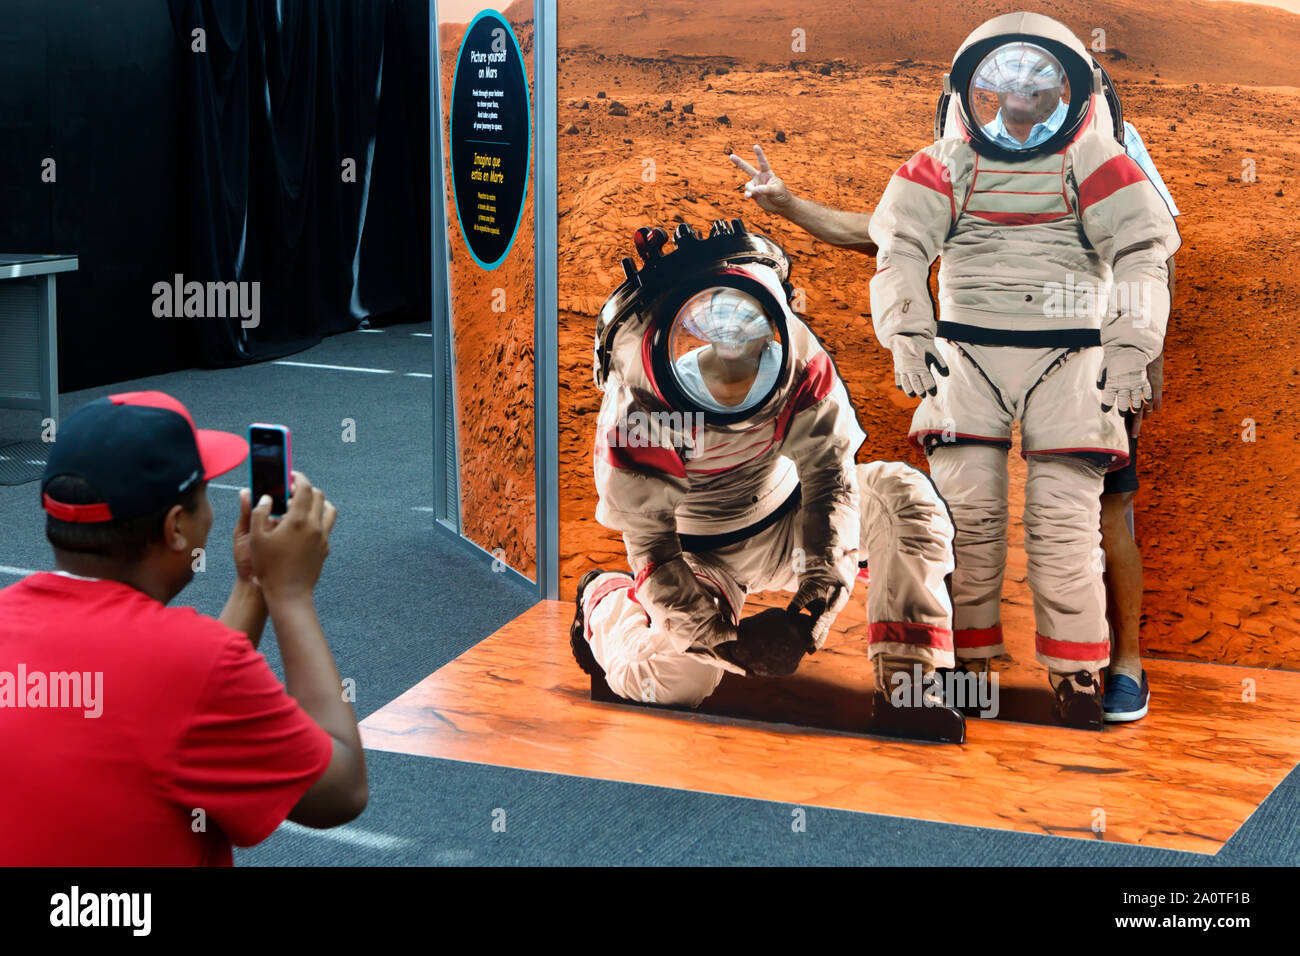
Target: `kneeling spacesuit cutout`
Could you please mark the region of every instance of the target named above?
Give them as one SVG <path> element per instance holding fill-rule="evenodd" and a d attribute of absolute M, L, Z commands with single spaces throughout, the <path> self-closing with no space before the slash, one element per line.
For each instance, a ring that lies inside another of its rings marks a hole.
<path fill-rule="evenodd" d="M 594 458 L 598 522 L 623 534 L 630 572 L 592 572 L 583 581 L 574 628 L 575 653 L 587 645 L 615 694 L 637 701 L 696 706 L 716 688 L 725 672 L 746 673 L 730 659 L 746 594 L 760 590 L 794 591 L 787 613 L 803 616 L 811 652 L 821 647 L 854 585 L 860 559 L 870 558 L 869 638 L 878 691 L 888 692 L 892 674 L 952 666 L 951 603 L 945 579 L 952 570 L 952 519 L 928 477 L 897 462 L 853 463 L 865 436 L 829 355 L 789 306 L 788 261 L 779 246 L 735 220 L 715 222 L 707 239 L 682 223 L 674 233 L 675 251 L 663 254 L 668 235 L 661 229 L 638 229 L 635 239 L 645 266 L 623 259 L 627 279 L 606 302 L 597 324 L 594 379 L 604 394 L 597 424 Z M 903 716 L 899 732 L 961 740 L 959 712 L 932 705 L 926 714 Z"/>

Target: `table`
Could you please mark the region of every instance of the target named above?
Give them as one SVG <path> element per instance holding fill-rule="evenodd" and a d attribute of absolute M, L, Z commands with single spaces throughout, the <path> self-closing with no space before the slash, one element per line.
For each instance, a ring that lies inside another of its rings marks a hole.
<path fill-rule="evenodd" d="M 44 417 L 58 423 L 58 380 L 55 276 L 59 273 L 78 270 L 78 258 L 72 255 L 0 254 L 0 407 L 39 410 Z"/>

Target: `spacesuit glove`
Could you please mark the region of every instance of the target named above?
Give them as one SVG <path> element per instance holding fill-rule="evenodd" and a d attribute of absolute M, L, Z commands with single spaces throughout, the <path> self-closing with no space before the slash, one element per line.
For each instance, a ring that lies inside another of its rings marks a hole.
<path fill-rule="evenodd" d="M 795 672 L 800 661 L 809 648 L 811 636 L 804 624 L 812 620 L 805 615 L 791 615 L 779 608 L 770 608 L 741 620 L 736 640 L 718 645 L 714 649 L 719 657 L 743 668 L 746 676 L 773 677 L 789 676 Z"/>
<path fill-rule="evenodd" d="M 787 607 L 787 615 L 802 615 L 812 619 L 801 623 L 808 631 L 810 636 L 808 653 L 813 653 L 824 645 L 832 623 L 849 598 L 849 589 L 835 578 L 818 575 L 810 575 L 802 580 L 796 594 Z"/>
<path fill-rule="evenodd" d="M 1153 393 L 1147 374 L 1148 357 L 1141 350 L 1131 346 L 1113 346 L 1105 348 L 1102 371 L 1096 386 L 1102 391 L 1101 408 L 1104 413 L 1117 406 L 1122 411 L 1138 411 L 1144 402 L 1151 399 Z"/>
<path fill-rule="evenodd" d="M 687 654 L 703 662 L 722 670 L 744 676 L 753 676 L 747 667 L 745 662 L 736 660 L 731 652 L 737 645 L 740 630 L 727 617 L 719 614 L 703 624 L 697 638 L 686 650 Z"/>
<path fill-rule="evenodd" d="M 918 397 L 925 393 L 934 396 L 937 392 L 937 384 L 930 370 L 931 366 L 942 375 L 947 376 L 949 371 L 936 350 L 933 335 L 912 333 L 895 335 L 891 348 L 894 360 L 896 385 L 909 397 Z"/>

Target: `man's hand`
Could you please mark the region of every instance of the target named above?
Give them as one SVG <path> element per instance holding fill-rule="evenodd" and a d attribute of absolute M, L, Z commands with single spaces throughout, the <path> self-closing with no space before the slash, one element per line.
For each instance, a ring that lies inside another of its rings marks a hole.
<path fill-rule="evenodd" d="M 1103 412 L 1108 412 L 1117 406 L 1121 411 L 1138 411 L 1146 400 L 1152 399 L 1153 391 L 1146 374 L 1147 360 L 1141 350 L 1130 346 L 1116 346 L 1105 350 L 1102 371 L 1096 386 L 1102 391 L 1101 407 Z"/>
<path fill-rule="evenodd" d="M 849 598 L 849 591 L 836 579 L 812 575 L 803 579 L 798 590 L 786 609 L 786 613 L 796 619 L 797 626 L 806 634 L 808 653 L 814 653 L 822 648 L 828 636 L 830 626 Z"/>
<path fill-rule="evenodd" d="M 253 571 L 251 523 L 251 494 L 247 488 L 240 491 L 240 514 L 234 531 L 232 552 L 237 575 L 236 582 L 219 618 L 228 627 L 246 634 L 255 649 L 259 646 L 267 617 L 268 609 L 257 578 Z"/>
<path fill-rule="evenodd" d="M 950 372 L 938 354 L 933 336 L 917 334 L 900 334 L 893 339 L 892 354 L 894 359 L 896 387 L 900 388 L 908 397 L 919 397 L 923 394 L 936 395 L 937 383 L 930 371 L 931 366 L 942 375 L 947 376 Z"/>
<path fill-rule="evenodd" d="M 269 602 L 277 599 L 310 596 L 319 578 L 323 564 L 329 553 L 328 538 L 337 517 L 337 510 L 320 489 L 314 488 L 303 473 L 294 471 L 293 488 L 286 514 L 277 521 L 270 516 L 271 498 L 265 495 L 252 511 L 250 521 L 250 548 L 251 566 Z"/>
<path fill-rule="evenodd" d="M 251 493 L 249 489 L 240 489 L 240 513 L 233 535 L 233 546 L 232 551 L 238 579 L 258 585 L 253 569 L 251 547 Z"/>
<path fill-rule="evenodd" d="M 743 186 L 746 196 L 755 200 L 762 210 L 783 216 L 792 203 L 794 198 L 782 180 L 774 174 L 760 146 L 756 143 L 753 148 L 757 158 L 758 166 L 756 170 L 733 152 L 729 157 L 734 164 L 751 177 L 750 181 Z"/>

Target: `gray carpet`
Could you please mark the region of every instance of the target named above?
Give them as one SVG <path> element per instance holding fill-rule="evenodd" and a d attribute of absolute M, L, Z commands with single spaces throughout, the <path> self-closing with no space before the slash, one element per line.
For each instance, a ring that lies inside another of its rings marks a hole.
<path fill-rule="evenodd" d="M 236 852 L 236 865 L 551 864 L 819 864 L 1300 865 L 1300 774 L 1294 771 L 1216 857 L 807 808 L 805 832 L 794 832 L 788 805 L 383 753 L 368 753 L 372 797 L 365 815 L 347 827 L 317 833 L 287 823 L 259 847 Z M 431 340 L 410 334 L 428 331 L 428 324 L 338 335 L 289 361 L 391 369 L 400 374 L 381 375 L 266 364 L 222 371 L 193 370 L 60 396 L 64 417 L 86 402 L 111 392 L 156 388 L 175 394 L 189 407 L 200 426 L 242 432 L 252 420 L 284 422 L 292 428 L 295 465 L 325 490 L 341 511 L 316 601 L 342 675 L 356 680 L 358 715 L 365 717 L 534 604 L 535 592 L 466 558 L 463 549 L 434 532 L 432 514 L 414 510 L 432 504 L 432 380 L 399 373 L 431 371 Z M 0 488 L 0 587 L 15 581 L 20 570 L 50 567 L 36 482 Z M 236 492 L 213 488 L 209 494 L 216 516 L 205 570 L 177 601 L 217 615 L 234 579 L 227 542 L 237 511 Z M 38 415 L 0 411 L 0 440 L 35 438 Z M 281 673 L 275 641 L 268 635 L 262 646 L 274 668 Z M 344 418 L 356 420 L 356 444 L 342 442 Z M 246 485 L 243 471 L 216 480 L 219 484 Z M 505 832 L 493 830 L 495 810 L 504 811 Z"/>

